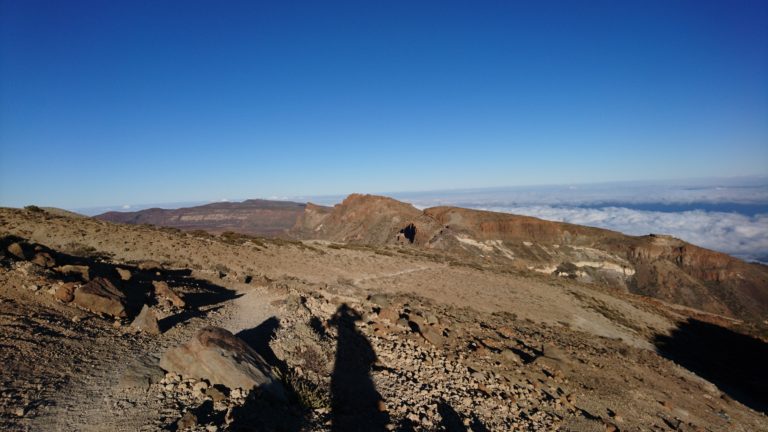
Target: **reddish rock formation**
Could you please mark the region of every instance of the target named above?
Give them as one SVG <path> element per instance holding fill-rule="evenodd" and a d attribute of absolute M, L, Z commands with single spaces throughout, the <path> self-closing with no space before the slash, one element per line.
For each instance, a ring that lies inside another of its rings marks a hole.
<path fill-rule="evenodd" d="M 543 220 L 531 217 L 453 207 L 435 207 L 420 211 L 411 205 L 386 197 L 353 194 L 331 209 L 309 206 L 294 227 L 293 234 L 300 238 L 377 245 L 410 244 L 461 256 L 464 260 L 473 259 L 478 263 L 558 274 L 557 268 L 571 268 L 567 275 L 679 304 L 752 321 L 763 321 L 768 315 L 768 268 L 757 264 L 750 264 L 725 254 L 705 249 L 665 235 L 631 236 L 608 230 Z"/>

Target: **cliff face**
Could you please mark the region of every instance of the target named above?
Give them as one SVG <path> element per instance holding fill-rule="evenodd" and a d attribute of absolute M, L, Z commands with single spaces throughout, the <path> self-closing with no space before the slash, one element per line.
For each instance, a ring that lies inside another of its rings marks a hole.
<path fill-rule="evenodd" d="M 307 208 L 294 227 L 293 232 L 297 237 L 322 239 L 341 242 L 381 245 L 391 243 L 410 243 L 423 244 L 429 237 L 434 228 L 434 222 L 413 206 L 390 198 L 372 195 L 352 194 L 331 209 L 324 208 L 320 209 L 313 205 Z"/>
<path fill-rule="evenodd" d="M 109 212 L 94 217 L 104 221 L 134 224 L 150 224 L 171 227 L 186 230 L 203 230 L 214 233 L 221 233 L 227 231 L 239 232 L 244 234 L 274 236 L 283 234 L 293 227 L 298 217 L 304 214 L 305 204 L 282 201 L 256 200 L 248 200 L 238 203 L 216 203 L 200 206 L 177 209 L 162 209 L 156 208 L 132 212 Z"/>
<path fill-rule="evenodd" d="M 439 251 L 484 265 L 491 265 L 549 274 L 586 283 L 596 283 L 711 312 L 752 321 L 764 321 L 768 316 L 768 268 L 757 264 L 749 264 L 725 254 L 701 248 L 670 236 L 654 235 L 635 237 L 608 230 L 542 220 L 531 217 L 451 207 L 435 207 L 420 211 L 412 206 L 389 198 L 367 195 L 351 195 L 333 209 L 308 207 L 292 232 L 299 237 L 377 245 L 406 245 Z"/>

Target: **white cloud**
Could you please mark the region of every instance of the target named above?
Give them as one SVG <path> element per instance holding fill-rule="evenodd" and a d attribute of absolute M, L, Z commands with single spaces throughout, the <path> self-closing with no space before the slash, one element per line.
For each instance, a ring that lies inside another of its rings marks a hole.
<path fill-rule="evenodd" d="M 646 211 L 617 207 L 591 208 L 544 206 L 495 207 L 477 207 L 488 210 L 532 216 L 548 220 L 559 221 L 610 229 L 632 235 L 643 235 L 651 233 L 669 234 L 694 244 L 707 248 L 720 251 L 746 259 L 754 260 L 768 256 L 768 214 L 761 214 L 750 216 L 735 213 L 711 212 L 699 210 L 679 212 L 668 212 Z"/>

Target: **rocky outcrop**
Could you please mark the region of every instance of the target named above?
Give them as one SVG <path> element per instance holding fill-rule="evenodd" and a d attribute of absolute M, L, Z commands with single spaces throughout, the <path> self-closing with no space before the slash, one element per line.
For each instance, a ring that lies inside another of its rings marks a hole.
<path fill-rule="evenodd" d="M 243 341 L 224 329 L 216 327 L 207 327 L 199 331 L 188 343 L 167 351 L 160 360 L 160 366 L 167 371 L 176 373 L 188 377 L 208 380 L 212 384 L 221 384 L 233 389 L 239 388 L 249 391 L 254 388 L 258 388 L 265 393 L 276 399 L 285 399 L 285 393 L 282 386 L 272 373 L 268 365 L 261 356 Z"/>
<path fill-rule="evenodd" d="M 294 227 L 293 234 L 301 238 L 313 238 L 352 243 L 380 245 L 405 242 L 419 244 L 425 244 L 438 227 L 433 220 L 411 205 L 386 197 L 370 195 L 351 194 L 341 203 L 328 210 L 320 210 L 315 207 L 308 208 Z"/>
<path fill-rule="evenodd" d="M 331 209 L 308 207 L 293 230 L 295 236 L 305 239 L 317 239 L 373 245 L 412 245 L 456 256 L 460 261 L 524 271 L 532 271 L 566 277 L 585 283 L 595 283 L 711 312 L 751 321 L 763 321 L 768 314 L 768 267 L 746 263 L 731 256 L 702 248 L 668 236 L 652 235 L 635 237 L 613 231 L 545 220 L 525 216 L 444 206 L 419 210 L 412 206 L 386 197 L 353 194 Z M 559 271 L 564 266 L 574 270 L 569 272 Z"/>
<path fill-rule="evenodd" d="M 104 278 L 98 277 L 91 281 L 75 289 L 74 294 L 73 302 L 79 306 L 96 313 L 109 315 L 119 318 L 123 318 L 127 316 L 126 305 L 126 298 L 124 294 L 108 280 Z"/>

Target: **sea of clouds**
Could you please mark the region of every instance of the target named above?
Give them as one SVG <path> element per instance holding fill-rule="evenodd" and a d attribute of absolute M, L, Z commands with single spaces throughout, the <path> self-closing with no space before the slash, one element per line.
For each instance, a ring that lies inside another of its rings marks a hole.
<path fill-rule="evenodd" d="M 643 235 L 651 233 L 668 234 L 700 246 L 724 252 L 746 260 L 768 263 L 768 178 L 738 178 L 734 179 L 705 179 L 659 183 L 641 182 L 611 183 L 586 185 L 539 186 L 392 194 L 396 197 L 422 208 L 438 205 L 450 205 L 532 216 L 544 219 L 609 229 L 632 235 Z"/>

